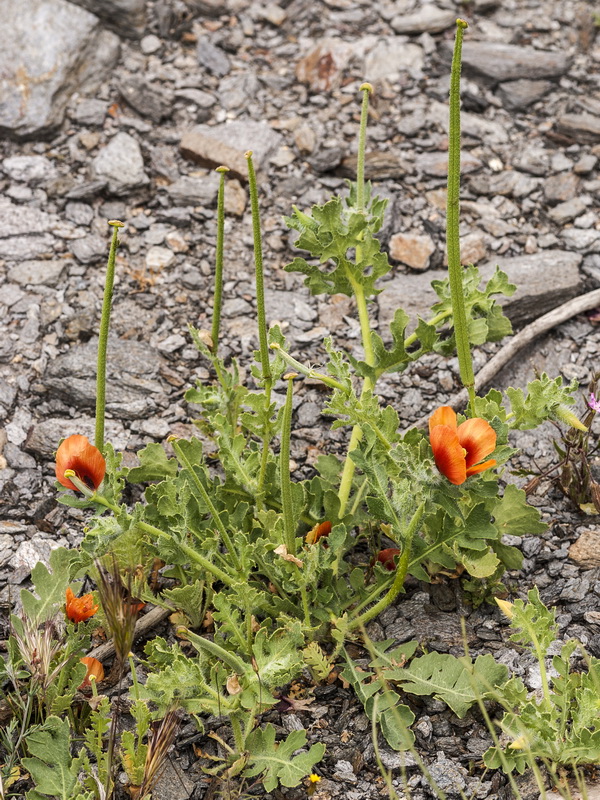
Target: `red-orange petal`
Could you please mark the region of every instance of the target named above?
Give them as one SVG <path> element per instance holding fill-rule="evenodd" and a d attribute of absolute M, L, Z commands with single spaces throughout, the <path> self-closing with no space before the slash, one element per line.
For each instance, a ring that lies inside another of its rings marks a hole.
<path fill-rule="evenodd" d="M 446 425 L 436 425 L 430 432 L 430 441 L 436 465 L 439 471 L 453 484 L 460 485 L 466 480 L 466 466 L 464 450 L 459 441 L 457 431 Z"/>
<path fill-rule="evenodd" d="M 455 411 L 449 406 L 441 406 L 432 415 L 429 420 L 429 430 L 431 434 L 433 428 L 439 425 L 443 425 L 455 430 L 457 427 L 457 419 Z"/>
<path fill-rule="evenodd" d="M 376 559 L 383 567 L 389 571 L 393 571 L 395 568 L 395 557 L 400 554 L 400 550 L 397 548 L 388 548 L 382 550 L 378 552 Z"/>
<path fill-rule="evenodd" d="M 104 676 L 104 670 L 103 666 L 99 660 L 93 657 L 85 657 L 80 659 L 81 663 L 85 664 L 87 668 L 87 672 L 83 681 L 78 688 L 80 689 L 91 686 L 91 678 L 94 677 L 97 682 L 103 680 Z"/>
<path fill-rule="evenodd" d="M 467 451 L 466 460 L 466 466 L 467 470 L 481 461 L 492 453 L 496 446 L 496 433 L 488 422 L 480 418 L 474 418 L 465 421 L 458 426 L 457 432 L 460 445 Z"/>
<path fill-rule="evenodd" d="M 62 442 L 57 451 L 55 472 L 58 481 L 67 488 L 77 491 L 77 487 L 64 474 L 66 470 L 70 469 L 74 471 L 79 479 L 91 489 L 97 489 L 103 481 L 106 469 L 105 461 L 99 450 L 84 436 L 77 434 L 68 437 Z"/>
<path fill-rule="evenodd" d="M 467 476 L 470 476 L 476 474 L 493 467 L 496 466 L 497 462 L 494 458 L 483 463 L 470 467 L 467 471 Z"/>
<path fill-rule="evenodd" d="M 68 618 L 73 622 L 78 623 L 86 620 L 93 616 L 97 611 L 99 606 L 94 604 L 94 596 L 90 593 L 86 594 L 81 597 L 76 597 L 70 587 L 67 587 L 66 594 L 66 613 Z"/>

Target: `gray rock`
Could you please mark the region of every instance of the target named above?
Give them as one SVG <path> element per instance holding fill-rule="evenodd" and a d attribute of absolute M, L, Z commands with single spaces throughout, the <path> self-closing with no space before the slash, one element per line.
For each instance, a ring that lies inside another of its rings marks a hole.
<path fill-rule="evenodd" d="M 497 264 L 507 275 L 510 281 L 518 286 L 512 298 L 500 298 L 499 302 L 503 305 L 505 311 L 515 326 L 524 325 L 577 295 L 581 285 L 581 277 L 579 269 L 582 259 L 580 254 L 559 250 L 546 250 L 530 255 L 522 255 L 512 258 L 501 258 L 480 267 L 483 280 L 490 278 Z"/>
<path fill-rule="evenodd" d="M 176 205 L 186 206 L 188 205 L 213 206 L 216 202 L 220 180 L 217 174 L 211 173 L 203 177 L 195 177 L 185 176 L 180 178 L 167 188 L 168 194 Z"/>
<path fill-rule="evenodd" d="M 118 35 L 136 38 L 143 33 L 145 25 L 145 0 L 103 0 L 99 2 L 95 0 L 70 0 L 78 5 L 99 16 L 107 27 L 112 28 Z"/>
<path fill-rule="evenodd" d="M 577 162 L 574 167 L 574 171 L 576 174 L 587 175 L 596 167 L 598 160 L 597 156 L 590 153 L 582 156 Z"/>
<path fill-rule="evenodd" d="M 93 161 L 93 168 L 96 175 L 107 180 L 109 191 L 118 195 L 125 194 L 148 183 L 148 178 L 144 170 L 144 162 L 140 147 L 136 139 L 124 132 L 118 132 L 100 152 Z"/>
<path fill-rule="evenodd" d="M 150 118 L 156 122 L 160 122 L 171 115 L 173 97 L 163 89 L 149 84 L 142 75 L 135 75 L 120 84 L 119 89 L 122 98 L 139 114 Z"/>
<path fill-rule="evenodd" d="M 417 169 L 427 175 L 438 177 L 444 177 L 447 175 L 448 163 L 448 153 L 443 151 L 429 152 L 419 154 L 415 160 L 415 165 Z M 476 157 L 465 151 L 461 151 L 461 173 L 464 175 L 476 171 L 482 167 L 482 162 Z"/>
<path fill-rule="evenodd" d="M 26 579 L 39 561 L 48 566 L 51 551 L 60 545 L 51 539 L 42 538 L 42 534 L 35 534 L 32 539 L 23 541 L 18 547 L 12 561 L 13 572 L 10 578 L 10 583 L 17 585 Z"/>
<path fill-rule="evenodd" d="M 81 98 L 71 113 L 75 120 L 82 125 L 98 127 L 103 125 L 107 112 L 108 104 L 103 101 L 91 98 Z"/>
<path fill-rule="evenodd" d="M 479 267 L 485 281 L 493 274 L 496 264 L 507 273 L 509 280 L 517 285 L 517 290 L 511 298 L 498 298 L 507 315 L 515 326 L 522 326 L 578 294 L 581 279 L 579 269 L 582 259 L 580 254 L 557 250 L 545 250 L 531 255 L 523 255 L 513 258 L 501 258 Z M 378 296 L 380 333 L 384 339 L 389 339 L 389 325 L 397 308 L 403 308 L 411 318 L 409 331 L 415 329 L 417 314 L 426 320 L 432 316 L 430 308 L 438 299 L 430 284 L 432 280 L 444 280 L 447 276 L 447 270 L 430 270 L 425 273 L 402 275 L 386 282 L 384 291 Z"/>
<path fill-rule="evenodd" d="M 77 419 L 67 418 L 51 417 L 38 422 L 34 422 L 27 432 L 27 437 L 23 446 L 26 451 L 34 453 L 45 458 L 52 458 L 61 439 L 76 433 L 87 436 L 90 441 L 94 441 L 95 419 L 78 414 Z M 106 439 L 112 443 L 117 450 L 124 450 L 128 444 L 129 436 L 120 422 L 110 419 L 106 419 Z"/>
<path fill-rule="evenodd" d="M 562 203 L 576 197 L 580 183 L 580 179 L 574 173 L 566 172 L 561 172 L 546 179 L 544 183 L 544 193 L 546 200 L 550 203 Z"/>
<path fill-rule="evenodd" d="M 213 95 L 200 89 L 192 88 L 185 88 L 181 89 L 175 90 L 175 99 L 182 99 L 195 105 L 202 109 L 208 109 L 214 106 L 217 101 Z"/>
<path fill-rule="evenodd" d="M 593 229 L 582 229 L 574 227 L 563 230 L 561 234 L 564 243 L 566 247 L 582 251 L 586 253 L 593 253 L 600 252 L 600 231 Z"/>
<path fill-rule="evenodd" d="M 252 104 L 260 87 L 258 79 L 254 72 L 249 70 L 240 74 L 236 74 L 221 80 L 219 85 L 218 92 L 221 104 L 226 110 L 245 108 Z"/>
<path fill-rule="evenodd" d="M 182 154 L 187 158 L 203 166 L 215 168 L 220 165 L 228 166 L 233 176 L 247 181 L 248 172 L 245 152 L 252 150 L 255 169 L 260 169 L 281 143 L 281 136 L 266 123 L 249 120 L 244 120 L 212 126 L 200 125 L 183 135 L 180 146 Z"/>
<path fill-rule="evenodd" d="M 482 174 L 475 176 L 469 180 L 469 186 L 472 191 L 479 195 L 498 195 L 511 196 L 517 198 L 525 197 L 540 185 L 538 179 L 529 177 L 516 170 L 506 170 L 492 175 L 486 174 Z"/>
<path fill-rule="evenodd" d="M 417 77 L 422 73 L 424 62 L 424 51 L 419 45 L 412 43 L 405 43 L 401 37 L 386 37 L 379 41 L 366 57 L 365 62 L 365 80 L 375 83 L 385 79 L 390 82 L 398 80 L 401 72 L 407 72 Z"/>
<path fill-rule="evenodd" d="M 162 360 L 153 347 L 140 342 L 110 338 L 108 349 L 108 362 L 110 366 L 107 389 L 107 406 L 110 413 L 125 419 L 137 419 L 146 417 L 156 410 L 157 404 L 164 405 L 166 401 L 159 378 L 159 371 Z M 50 363 L 43 377 L 43 382 L 51 393 L 62 398 L 75 407 L 93 407 L 95 402 L 96 385 L 95 381 L 97 340 L 93 339 L 82 345 L 76 346 Z"/>
<path fill-rule="evenodd" d="M 439 33 L 454 25 L 456 20 L 456 12 L 453 10 L 441 9 L 433 5 L 427 4 L 413 14 L 402 14 L 394 17 L 390 22 L 391 26 L 397 33 L 403 34 Z"/>
<path fill-rule="evenodd" d="M 542 98 L 552 90 L 553 85 L 550 81 L 521 79 L 519 80 L 505 82 L 500 85 L 497 92 L 498 96 L 505 108 L 512 110 L 523 110 Z"/>
<path fill-rule="evenodd" d="M 23 13 L 22 4 L 7 0 L 0 0 L 0 76 L 0 131 L 17 138 L 28 138 L 45 135 L 61 124 L 70 96 L 76 91 L 93 91 L 117 62 L 119 51 L 119 41 L 117 36 L 102 27 L 97 17 L 65 0 L 28 0 L 27 13 Z"/>
<path fill-rule="evenodd" d="M 197 56 L 199 64 L 207 69 L 210 73 L 220 77 L 227 75 L 231 69 L 231 63 L 225 52 L 219 47 L 211 43 L 208 37 L 200 37 L 197 46 Z"/>
<path fill-rule="evenodd" d="M 52 252 L 55 238 L 49 232 L 60 223 L 56 217 L 34 207 L 14 204 L 7 199 L 0 198 L 0 258 L 18 261 L 35 258 L 41 255 Z"/>
<path fill-rule="evenodd" d="M 7 410 L 11 409 L 15 401 L 17 395 L 17 391 L 16 387 L 12 385 L 2 378 L 0 378 L 0 406 Z"/>
<path fill-rule="evenodd" d="M 153 34 L 148 35 L 143 37 L 140 43 L 140 48 L 142 52 L 146 55 L 150 55 L 159 51 L 162 47 L 162 43 L 161 39 L 157 36 Z"/>
<path fill-rule="evenodd" d="M 8 271 L 8 278 L 16 283 L 23 285 L 42 285 L 55 286 L 63 272 L 68 262 L 61 260 L 36 260 L 32 261 L 26 261 Z"/>
<path fill-rule="evenodd" d="M 15 156 L 4 159 L 2 163 L 2 169 L 12 180 L 24 182 L 31 185 L 39 185 L 51 180 L 56 176 L 56 169 L 52 161 L 43 156 L 35 156 Z"/>
<path fill-rule="evenodd" d="M 464 42 L 462 52 L 462 61 L 465 74 L 473 74 L 493 84 L 522 79 L 525 74 L 529 80 L 560 77 L 569 69 L 571 59 L 561 52 L 548 51 L 497 42 L 483 41 L 479 42 Z M 446 60 L 451 59 L 453 46 L 451 40 L 442 43 L 442 54 Z"/>
<path fill-rule="evenodd" d="M 88 204 L 77 202 L 68 202 L 65 208 L 65 217 L 77 225 L 84 226 L 89 226 L 94 218 L 94 211 Z M 111 217 L 112 220 L 115 217 Z"/>
<path fill-rule="evenodd" d="M 572 220 L 582 214 L 587 208 L 586 204 L 578 197 L 575 197 L 570 200 L 561 203 L 549 211 L 549 215 L 556 223 L 563 224 Z"/>
<path fill-rule="evenodd" d="M 594 144 L 600 141 L 600 117 L 587 113 L 579 114 L 565 114 L 558 119 L 555 126 L 557 132 L 562 135 L 582 144 Z"/>
<path fill-rule="evenodd" d="M 437 753 L 437 761 L 429 765 L 428 769 L 434 785 L 449 796 L 463 796 L 463 791 L 466 786 L 466 770 L 447 758 L 442 751 Z"/>
<path fill-rule="evenodd" d="M 86 181 L 75 186 L 67 192 L 66 197 L 73 200 L 94 200 L 108 185 L 108 180 L 94 180 L 92 181 Z"/>
<path fill-rule="evenodd" d="M 77 261 L 83 264 L 92 264 L 107 259 L 108 253 L 108 243 L 103 237 L 93 234 L 74 241 L 71 245 L 71 250 Z"/>

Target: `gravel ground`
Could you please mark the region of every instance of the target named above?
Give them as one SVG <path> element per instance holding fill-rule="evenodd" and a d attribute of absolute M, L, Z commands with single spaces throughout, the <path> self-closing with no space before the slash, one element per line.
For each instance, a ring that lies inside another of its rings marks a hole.
<path fill-rule="evenodd" d="M 223 350 L 247 365 L 255 345 L 252 242 L 244 152 L 253 148 L 257 165 L 265 243 L 267 314 L 281 323 L 295 356 L 314 363 L 323 361 L 322 338 L 331 332 L 358 355 L 361 343 L 355 310 L 347 297 L 311 298 L 299 277 L 282 271 L 294 252 L 281 215 L 325 199 L 354 173 L 359 110 L 358 87 L 364 79 L 375 85 L 368 139 L 368 175 L 390 203 L 381 236 L 393 266 L 373 311 L 383 335 L 397 305 L 424 315 L 433 297 L 429 281 L 443 275 L 447 94 L 454 21 L 458 13 L 470 22 L 464 46 L 462 228 L 464 260 L 489 271 L 498 263 L 520 287 L 506 309 L 517 327 L 600 283 L 600 72 L 593 4 L 568 0 L 475 0 L 424 5 L 415 0 L 282 0 L 265 4 L 233 0 L 107 0 L 98 19 L 94 0 L 29 0 L 25 15 L 12 0 L 0 0 L 0 86 L 0 603 L 7 605 L 39 559 L 46 560 L 52 547 L 77 544 L 84 515 L 54 503 L 52 452 L 62 436 L 93 431 L 94 359 L 110 219 L 126 221 L 118 258 L 109 367 L 107 435 L 129 461 L 143 444 L 194 432 L 183 391 L 208 372 L 186 333 L 188 321 L 200 328 L 210 323 L 218 164 L 229 164 Z M 507 576 L 517 594 L 537 584 L 545 602 L 557 607 L 561 635 L 578 638 L 600 657 L 600 562 L 568 548 L 599 523 L 572 509 L 553 485 L 543 481 L 530 502 L 541 507 L 549 532 L 515 542 L 526 555 L 522 571 Z M 459 611 L 465 615 L 472 654 L 491 652 L 535 687 L 535 669 L 509 645 L 499 613 L 486 604 L 474 610 L 451 583 L 410 586 L 408 597 L 369 626 L 374 639 L 420 637 L 440 652 L 462 653 Z M 315 798 L 340 797 L 357 800 L 383 796 L 367 720 L 351 693 L 338 684 L 314 689 L 315 700 L 306 711 L 267 714 L 281 731 L 303 726 L 328 748 Z M 480 771 L 489 736 L 476 713 L 457 721 L 438 700 L 414 701 L 418 750 L 448 796 L 507 797 L 504 778 Z M 537 341 L 498 376 L 497 386 L 523 385 L 540 370 L 589 383 L 600 347 L 600 334 L 592 319 L 578 317 Z M 456 361 L 431 356 L 410 372 L 382 382 L 381 395 L 395 405 L 407 425 L 449 399 L 460 388 Z M 331 432 L 320 412 L 323 394 L 307 381 L 297 387 L 293 452 L 298 479 L 307 475 L 317 455 L 343 445 L 343 431 Z M 194 728 L 188 727 L 156 798 L 212 797 L 194 750 Z M 521 466 L 545 468 L 552 462 L 553 427 L 517 436 Z M 408 768 L 413 800 L 430 796 L 418 770 Z M 402 757 L 383 748 L 383 764 L 400 772 Z M 497 345 L 475 353 L 476 368 L 484 365 Z M 305 789 L 274 796 L 304 797 Z"/>

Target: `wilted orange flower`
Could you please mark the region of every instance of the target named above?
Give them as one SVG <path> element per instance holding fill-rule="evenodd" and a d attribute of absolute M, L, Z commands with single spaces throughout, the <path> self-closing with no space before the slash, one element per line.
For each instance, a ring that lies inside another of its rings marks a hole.
<path fill-rule="evenodd" d="M 88 593 L 79 598 L 75 596 L 71 588 L 69 586 L 66 591 L 66 613 L 68 618 L 73 622 L 79 623 L 86 620 L 94 615 L 100 606 L 94 604 L 93 594 Z"/>
<path fill-rule="evenodd" d="M 91 686 L 91 679 L 94 678 L 98 682 L 103 680 L 104 676 L 104 670 L 103 666 L 99 660 L 93 657 L 85 657 L 80 659 L 81 663 L 85 664 L 87 668 L 87 672 L 83 681 L 80 685 L 79 690 Z"/>
<path fill-rule="evenodd" d="M 305 540 L 307 544 L 315 544 L 320 538 L 327 537 L 331 533 L 332 525 L 330 521 L 323 521 L 325 522 L 317 523 L 306 535 Z"/>
<path fill-rule="evenodd" d="M 378 552 L 376 559 L 383 567 L 389 571 L 393 571 L 395 568 L 395 557 L 400 554 L 400 550 L 397 548 L 388 548 L 382 550 Z"/>
<path fill-rule="evenodd" d="M 104 478 L 106 467 L 104 458 L 99 450 L 83 435 L 76 434 L 68 437 L 59 446 L 56 457 L 56 478 L 64 487 L 77 491 L 77 487 L 65 475 L 65 471 L 69 469 L 73 470 L 81 481 L 91 489 L 96 490 L 101 484 Z"/>
<path fill-rule="evenodd" d="M 481 472 L 496 465 L 497 461 L 493 459 L 479 463 L 493 452 L 496 446 L 496 433 L 487 421 L 480 418 L 469 419 L 457 426 L 457 415 L 450 406 L 442 406 L 435 411 L 429 421 L 430 441 L 436 465 L 441 473 L 453 484 L 460 485 L 471 475 Z"/>

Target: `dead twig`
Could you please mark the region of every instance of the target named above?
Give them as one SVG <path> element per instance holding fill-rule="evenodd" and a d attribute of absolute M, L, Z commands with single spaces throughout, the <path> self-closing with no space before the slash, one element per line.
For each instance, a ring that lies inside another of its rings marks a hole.
<path fill-rule="evenodd" d="M 148 633 L 152 628 L 160 623 L 174 611 L 174 610 L 155 607 L 137 621 L 134 634 L 134 640 Z M 111 640 L 104 644 L 100 645 L 92 650 L 88 655 L 101 661 L 112 656 L 115 652 L 113 641 Z"/>

